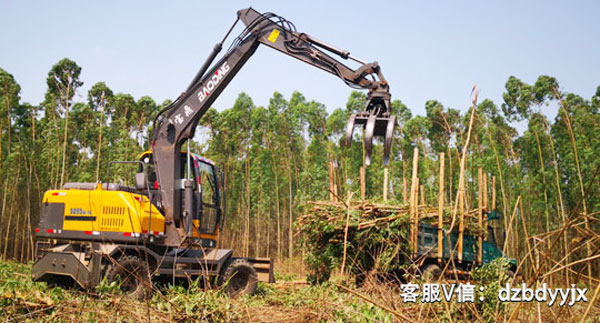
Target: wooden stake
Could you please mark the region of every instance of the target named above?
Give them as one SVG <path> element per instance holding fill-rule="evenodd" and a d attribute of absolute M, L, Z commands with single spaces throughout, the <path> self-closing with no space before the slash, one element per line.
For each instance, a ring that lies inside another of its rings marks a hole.
<path fill-rule="evenodd" d="M 483 249 L 482 251 L 483 239 L 483 182 L 483 172 L 481 166 L 478 169 L 478 226 L 480 231 L 478 235 L 478 247 L 477 262 L 480 266 L 482 262 L 482 255 Z"/>
<path fill-rule="evenodd" d="M 388 195 L 388 167 L 386 167 L 388 166 L 384 167 L 384 171 L 383 190 L 383 198 L 384 202 L 387 201 Z"/>
<path fill-rule="evenodd" d="M 420 186 L 420 205 L 424 205 L 426 204 L 425 201 L 425 191 L 424 186 L 422 183 Z"/>
<path fill-rule="evenodd" d="M 419 179 L 417 176 L 416 180 L 415 191 L 414 203 L 415 211 L 415 222 L 414 227 L 415 225 L 413 240 L 414 238 L 414 256 L 416 257 L 418 253 L 418 242 L 419 220 L 419 202 L 418 204 L 419 198 Z"/>
<path fill-rule="evenodd" d="M 360 171 L 360 182 L 361 196 L 361 200 L 365 200 L 366 196 L 366 170 L 365 166 L 361 166 Z"/>
<path fill-rule="evenodd" d="M 442 151 L 440 154 L 440 163 L 439 182 L 439 186 L 438 209 L 438 261 L 441 262 L 443 255 L 443 219 L 444 197 L 444 185 L 445 159 L 445 155 Z"/>
<path fill-rule="evenodd" d="M 416 246 L 414 243 L 416 240 L 417 228 L 416 227 L 416 212 L 417 208 L 416 201 L 416 197 L 418 181 L 417 177 L 418 167 L 418 156 L 419 152 L 418 148 L 414 148 L 413 155 L 412 180 L 411 184 L 410 197 L 410 204 L 409 208 L 410 212 L 411 220 L 410 241 L 412 245 L 413 251 L 413 255 L 416 254 Z"/>
<path fill-rule="evenodd" d="M 488 179 L 487 172 L 484 172 L 483 175 L 483 206 L 486 211 L 488 210 L 488 205 L 489 207 L 488 200 Z"/>

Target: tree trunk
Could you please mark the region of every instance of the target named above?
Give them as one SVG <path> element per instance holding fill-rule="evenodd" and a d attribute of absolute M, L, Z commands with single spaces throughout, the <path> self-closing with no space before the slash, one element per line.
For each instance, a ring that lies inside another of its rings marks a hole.
<path fill-rule="evenodd" d="M 292 178 L 291 163 L 292 161 L 291 150 L 288 150 L 288 178 L 289 200 L 289 210 L 288 245 L 288 254 L 289 258 L 293 258 L 293 193 Z"/>
<path fill-rule="evenodd" d="M 578 154 L 578 149 L 576 144 L 576 140 L 574 135 L 570 118 L 567 111 L 567 108 L 562 99 L 556 88 L 552 88 L 556 97 L 559 101 L 561 106 L 563 107 L 564 121 L 567 127 L 570 139 L 571 144 L 574 154 L 576 167 L 579 183 L 582 198 L 583 212 L 585 228 L 588 231 L 590 231 L 590 226 L 588 217 L 586 197 L 582 178 Z M 588 277 L 592 277 L 592 273 L 591 262 L 587 262 L 586 268 Z M 587 253 L 586 257 L 592 257 L 592 252 L 591 245 L 588 243 L 586 243 L 586 249 Z"/>
<path fill-rule="evenodd" d="M 96 170 L 96 182 L 100 181 L 99 180 L 100 164 L 101 157 L 102 141 L 103 132 L 104 118 L 104 92 L 102 92 L 101 98 L 100 113 L 101 111 L 100 120 L 99 134 L 98 141 L 97 157 Z"/>
<path fill-rule="evenodd" d="M 63 144 L 62 161 L 60 183 L 60 187 L 63 187 L 65 178 L 65 168 L 66 160 L 67 142 L 68 133 L 69 113 L 69 103 L 70 83 L 67 88 L 67 92 L 64 99 L 65 113 L 65 118 L 64 133 Z"/>
<path fill-rule="evenodd" d="M 281 232 L 282 234 L 281 221 L 280 204 L 279 189 L 279 185 L 277 171 L 275 162 L 272 151 L 271 154 L 273 161 L 273 169 L 275 177 L 275 184 L 276 206 L 276 212 L 277 234 L 277 256 L 280 260 L 282 257 L 282 239 Z"/>
<path fill-rule="evenodd" d="M 250 218 L 251 206 L 250 187 L 251 183 L 250 170 L 250 164 L 249 160 L 246 160 L 246 208 L 247 206 L 246 215 L 246 223 L 245 228 L 246 226 L 245 243 L 245 256 L 249 256 L 249 250 L 250 240 L 249 242 L 250 234 Z"/>
<path fill-rule="evenodd" d="M 259 197 L 258 201 L 256 217 L 255 224 L 255 228 L 256 232 L 255 237 L 255 255 L 256 257 L 260 257 L 261 253 L 260 252 L 260 240 L 261 236 L 260 225 L 261 212 L 262 196 L 262 182 L 259 188 Z M 262 170 L 261 173 L 262 175 Z"/>
<path fill-rule="evenodd" d="M 0 216 L 0 225 L 2 224 L 1 220 L 5 219 L 6 202 L 8 194 L 7 190 L 8 180 L 4 182 L 3 197 L 2 206 Z M 10 230 L 9 225 L 10 227 L 11 218 L 9 214 L 8 219 L 8 224 L 0 228 L 6 231 L 5 235 L 7 235 Z M 3 251 L 2 255 L 2 259 L 5 259 L 5 255 Z M 5 240 L 5 247 L 6 245 L 7 244 Z"/>

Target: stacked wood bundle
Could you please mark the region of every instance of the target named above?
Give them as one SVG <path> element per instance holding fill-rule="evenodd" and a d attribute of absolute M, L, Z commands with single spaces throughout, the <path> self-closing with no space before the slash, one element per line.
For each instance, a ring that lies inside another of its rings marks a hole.
<path fill-rule="evenodd" d="M 364 272 L 375 268 L 389 270 L 393 270 L 403 265 L 402 259 L 409 259 L 413 249 L 410 242 L 411 211 L 408 204 L 381 203 L 368 200 L 352 201 L 348 204 L 342 202 L 320 201 L 309 202 L 305 214 L 300 217 L 297 222 L 297 228 L 302 238 L 302 243 L 305 249 L 306 261 L 312 273 L 308 280 L 317 281 L 327 280 L 332 269 L 339 268 L 344 272 L 346 267 L 350 272 Z M 439 216 L 439 206 L 425 205 L 418 205 L 416 208 L 419 215 L 419 221 L 437 227 Z M 465 213 L 465 217 L 473 220 L 465 222 L 465 231 L 475 235 L 479 233 L 476 218 L 479 211 L 475 209 Z M 446 230 L 450 228 L 451 216 L 444 216 L 443 227 Z M 452 207 L 448 207 L 443 210 L 447 215 L 452 214 Z"/>
<path fill-rule="evenodd" d="M 317 201 L 308 202 L 309 206 L 308 210 L 298 219 L 297 224 L 300 231 L 312 222 L 319 221 L 323 221 L 331 224 L 336 231 L 343 231 L 346 224 L 347 213 L 350 212 L 348 227 L 357 230 L 365 230 L 377 225 L 386 224 L 392 222 L 402 223 L 408 225 L 410 222 L 410 210 L 408 204 L 387 204 L 379 203 L 368 200 L 352 201 L 347 205 L 343 202 Z M 419 220 L 432 225 L 437 225 L 438 217 L 438 206 L 428 205 L 418 205 Z M 479 233 L 475 221 L 467 221 L 466 230 L 472 233 Z M 464 214 L 468 218 L 476 219 L 478 212 L 476 208 Z M 443 222 L 445 228 L 449 228 L 451 220 L 451 216 L 445 216 Z M 446 207 L 443 212 L 447 214 L 452 214 L 452 207 Z"/>

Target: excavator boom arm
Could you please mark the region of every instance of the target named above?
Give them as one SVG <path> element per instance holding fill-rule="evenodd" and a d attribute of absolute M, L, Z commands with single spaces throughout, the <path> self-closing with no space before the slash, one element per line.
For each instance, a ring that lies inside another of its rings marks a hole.
<path fill-rule="evenodd" d="M 395 118 L 390 115 L 390 98 L 389 87 L 377 62 L 366 64 L 350 55 L 347 51 L 340 50 L 309 35 L 297 32 L 293 24 L 281 17 L 271 13 L 261 14 L 251 8 L 238 11 L 238 19 L 246 25 L 246 29 L 235 39 L 230 49 L 214 65 L 212 62 L 222 47 L 222 42 L 217 45 L 186 91 L 175 101 L 159 113 L 155 120 L 152 148 L 161 197 L 161 206 L 165 215 L 165 244 L 173 246 L 179 245 L 190 231 L 188 221 L 183 221 L 186 214 L 181 205 L 183 187 L 175 187 L 180 183 L 182 158 L 180 152 L 184 142 L 193 137 L 198 122 L 216 99 L 261 44 L 268 46 L 339 77 L 349 86 L 368 90 L 367 104 L 363 113 L 351 117 L 351 122 L 348 126 L 351 137 L 355 122 L 365 126 L 365 140 L 370 142 L 367 145 L 367 164 L 370 160 L 371 142 L 373 135 L 381 135 L 381 124 L 386 128 L 385 151 L 384 162 L 387 163 L 389 153 L 388 140 L 391 146 L 391 135 L 387 138 L 395 123 Z M 344 59 L 351 59 L 363 64 L 357 70 L 351 69 L 328 54 L 324 50 L 339 56 Z"/>

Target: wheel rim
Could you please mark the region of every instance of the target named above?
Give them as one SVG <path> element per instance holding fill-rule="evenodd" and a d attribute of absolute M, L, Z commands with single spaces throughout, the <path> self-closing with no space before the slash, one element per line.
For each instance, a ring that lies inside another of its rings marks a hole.
<path fill-rule="evenodd" d="M 122 269 L 122 273 L 119 274 L 118 277 L 120 281 L 120 290 L 124 293 L 131 293 L 137 290 L 137 289 L 140 284 L 140 278 L 136 275 L 143 275 L 143 273 L 139 267 L 132 267 L 128 266 Z"/>
<path fill-rule="evenodd" d="M 435 281 L 439 279 L 441 275 L 441 269 L 439 268 L 434 267 L 432 268 L 426 268 L 426 269 L 423 274 L 425 280 L 430 280 Z"/>
<path fill-rule="evenodd" d="M 138 283 L 137 279 L 136 278 L 133 274 L 129 274 L 125 276 L 125 277 L 121 279 L 121 291 L 126 293 L 130 293 L 135 291 L 137 289 Z"/>
<path fill-rule="evenodd" d="M 236 271 L 232 276 L 229 281 L 229 286 L 231 291 L 235 293 L 238 293 L 246 289 L 248 284 L 249 278 L 249 273 L 248 273 L 244 271 Z"/>

